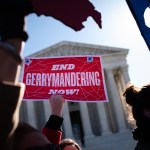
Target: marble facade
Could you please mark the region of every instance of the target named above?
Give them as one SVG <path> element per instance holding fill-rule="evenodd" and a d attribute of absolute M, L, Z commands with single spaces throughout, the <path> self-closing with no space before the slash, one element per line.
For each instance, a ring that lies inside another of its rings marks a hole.
<path fill-rule="evenodd" d="M 81 55 L 102 55 L 102 63 L 104 71 L 107 92 L 108 94 L 109 102 L 103 103 L 90 103 L 82 102 L 84 103 L 67 102 L 64 108 L 63 113 L 64 122 L 62 127 L 63 129 L 64 137 L 73 138 L 78 140 L 82 136 L 85 140 L 91 138 L 98 136 L 104 136 L 110 134 L 116 133 L 117 132 L 121 132 L 130 128 L 130 127 L 126 119 L 127 113 L 126 106 L 122 98 L 122 93 L 125 88 L 125 86 L 130 80 L 128 72 L 128 66 L 126 58 L 128 54 L 128 49 L 97 45 L 91 44 L 72 42 L 67 41 L 63 41 L 47 48 L 39 51 L 29 56 L 30 57 L 45 57 L 58 56 Z M 37 128 L 40 129 L 43 127 L 48 119 L 51 112 L 50 107 L 48 101 L 41 102 L 32 102 L 34 101 L 27 102 L 23 101 L 21 108 L 20 119 L 25 121 Z"/>

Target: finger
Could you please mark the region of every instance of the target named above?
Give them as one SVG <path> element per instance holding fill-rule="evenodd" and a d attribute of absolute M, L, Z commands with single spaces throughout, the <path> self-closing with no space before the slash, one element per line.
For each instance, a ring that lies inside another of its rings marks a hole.
<path fill-rule="evenodd" d="M 97 23 L 100 28 L 102 28 L 102 22 L 101 17 L 101 13 L 97 12 L 99 11 L 94 10 L 92 14 L 92 17 L 96 23 Z"/>

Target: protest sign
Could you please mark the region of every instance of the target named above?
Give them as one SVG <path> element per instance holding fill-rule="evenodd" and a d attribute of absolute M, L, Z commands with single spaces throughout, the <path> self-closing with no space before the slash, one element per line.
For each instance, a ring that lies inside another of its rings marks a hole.
<path fill-rule="evenodd" d="M 67 56 L 63 57 L 41 58 L 30 58 L 28 57 L 24 58 L 23 73 L 22 81 L 26 84 L 26 88 L 24 96 L 24 100 L 44 100 L 49 99 L 51 95 L 55 94 L 59 94 L 63 95 L 65 99 L 72 101 L 83 101 L 90 102 L 101 101 L 105 102 L 108 101 L 107 97 L 107 93 L 105 87 L 105 82 L 103 74 L 103 70 L 101 62 L 101 57 L 99 56 Z"/>

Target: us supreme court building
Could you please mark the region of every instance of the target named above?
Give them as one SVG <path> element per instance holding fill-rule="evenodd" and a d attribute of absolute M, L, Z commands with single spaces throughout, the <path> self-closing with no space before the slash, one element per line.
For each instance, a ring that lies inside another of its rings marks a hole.
<path fill-rule="evenodd" d="M 63 116 L 64 120 L 62 128 L 63 130 L 63 138 L 72 138 L 78 141 L 83 137 L 85 141 L 91 139 L 96 139 L 97 137 L 101 138 L 101 137 L 109 134 L 113 134 L 117 133 L 122 132 L 131 128 L 126 118 L 128 114 L 126 105 L 123 99 L 122 94 L 125 88 L 125 86 L 130 80 L 128 72 L 127 56 L 129 51 L 128 49 L 113 47 L 90 44 L 85 43 L 81 43 L 66 41 L 61 42 L 44 49 L 37 52 L 27 57 L 45 57 L 77 55 L 100 55 L 102 59 L 102 64 L 104 72 L 106 86 L 109 102 L 103 102 L 105 103 L 99 102 L 90 103 L 82 102 L 66 102 L 63 112 Z M 43 128 L 51 113 L 49 101 L 23 101 L 20 111 L 20 119 L 24 121 L 41 130 Z"/>

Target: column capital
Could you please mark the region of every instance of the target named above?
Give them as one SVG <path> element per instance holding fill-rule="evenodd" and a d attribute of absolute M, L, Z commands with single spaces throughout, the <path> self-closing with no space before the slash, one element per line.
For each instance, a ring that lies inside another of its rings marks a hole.
<path fill-rule="evenodd" d="M 120 70 L 125 71 L 129 72 L 128 71 L 129 66 L 127 65 L 123 65 L 125 66 L 122 66 L 121 65 Z"/>
<path fill-rule="evenodd" d="M 115 68 L 108 67 L 103 69 L 107 72 L 113 71 L 112 70 Z"/>
<path fill-rule="evenodd" d="M 124 80 L 125 84 L 127 84 L 130 80 L 130 78 L 128 72 L 128 65 L 121 67 L 120 72 L 121 70 Z"/>

